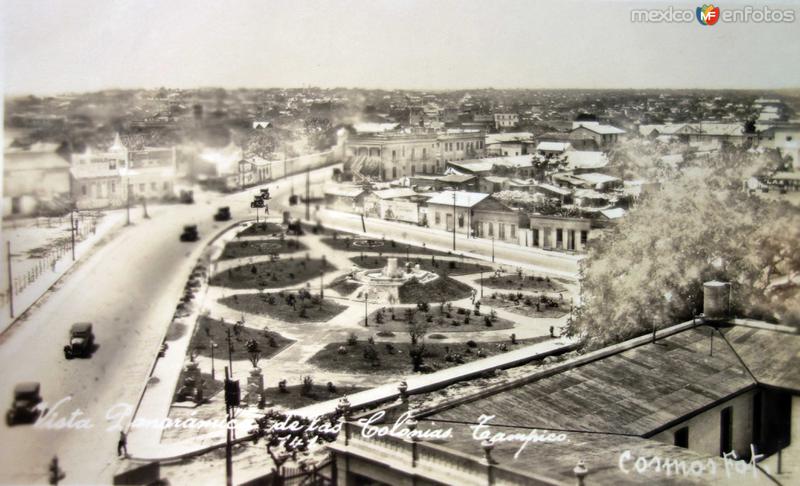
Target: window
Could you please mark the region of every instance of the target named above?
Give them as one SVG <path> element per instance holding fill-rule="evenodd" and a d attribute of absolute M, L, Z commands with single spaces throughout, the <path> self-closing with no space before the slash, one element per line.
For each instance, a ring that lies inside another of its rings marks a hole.
<path fill-rule="evenodd" d="M 398 168 L 394 167 L 392 169 L 392 177 L 393 179 L 397 178 L 397 169 Z"/>
<path fill-rule="evenodd" d="M 568 250 L 573 251 L 575 250 L 575 230 L 568 230 L 567 237 L 567 246 Z"/>
<path fill-rule="evenodd" d="M 164 191 L 168 191 L 169 189 L 169 184 L 168 182 L 164 182 L 163 185 L 163 189 Z M 263 177 L 264 177 L 263 173 L 262 176 Z"/>
<path fill-rule="evenodd" d="M 425 160 L 427 159 L 427 153 L 426 148 L 423 148 L 422 151 L 422 159 Z"/>
<path fill-rule="evenodd" d="M 493 237 L 494 235 L 493 223 L 489 222 L 488 225 L 488 235 L 489 237 Z"/>
<path fill-rule="evenodd" d="M 464 226 L 464 214 L 462 213 L 458 215 L 458 224 L 459 228 L 463 228 Z"/>
<path fill-rule="evenodd" d="M 441 216 L 439 211 L 435 212 L 435 224 L 437 225 L 441 224 Z"/>
<path fill-rule="evenodd" d="M 505 239 L 505 227 L 504 223 L 498 223 L 498 237 L 501 239 Z"/>
<path fill-rule="evenodd" d="M 674 444 L 676 447 L 689 448 L 689 431 L 688 427 L 683 427 L 683 428 L 676 430 L 674 434 Z"/>
<path fill-rule="evenodd" d="M 556 247 L 558 248 L 562 248 L 563 246 L 563 229 L 560 228 L 556 230 Z"/>
<path fill-rule="evenodd" d="M 87 195 L 87 187 L 84 183 L 81 187 L 83 197 Z"/>
<path fill-rule="evenodd" d="M 391 157 L 392 157 L 392 161 L 396 161 L 397 156 L 396 155 L 396 150 L 392 150 Z"/>
<path fill-rule="evenodd" d="M 157 185 L 156 182 L 151 182 L 151 190 L 155 191 L 157 189 Z"/>
<path fill-rule="evenodd" d="M 145 191 L 145 187 L 146 187 L 144 183 L 140 183 L 139 186 L 139 192 L 144 193 Z"/>
<path fill-rule="evenodd" d="M 112 193 L 116 193 L 116 185 L 114 181 L 110 182 L 110 192 Z"/>
<path fill-rule="evenodd" d="M 732 419 L 733 407 L 727 407 L 722 409 L 720 417 L 720 455 L 729 452 L 733 449 L 732 440 L 732 425 L 733 427 Z"/>
<path fill-rule="evenodd" d="M 515 239 L 516 239 L 516 225 L 512 224 L 510 226 L 510 236 L 512 240 Z"/>
<path fill-rule="evenodd" d="M 587 244 L 588 238 L 588 231 L 586 230 L 581 230 L 580 235 L 580 242 L 582 246 L 585 246 Z"/>
<path fill-rule="evenodd" d="M 532 246 L 537 247 L 540 245 L 539 242 L 539 230 L 538 228 L 534 228 L 533 230 L 532 228 Z"/>

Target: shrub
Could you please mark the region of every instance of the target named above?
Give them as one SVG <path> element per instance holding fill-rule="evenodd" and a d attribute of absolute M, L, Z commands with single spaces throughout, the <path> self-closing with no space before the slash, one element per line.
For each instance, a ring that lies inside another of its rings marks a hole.
<path fill-rule="evenodd" d="M 466 345 L 471 348 L 475 348 L 477 347 L 477 343 L 473 340 L 470 340 L 466 342 Z"/>
<path fill-rule="evenodd" d="M 516 334 L 514 333 L 512 333 L 510 337 L 511 343 L 515 345 L 517 344 Z"/>
<path fill-rule="evenodd" d="M 375 343 L 374 337 L 373 336 L 369 336 L 367 341 L 369 345 L 374 345 Z"/>
<path fill-rule="evenodd" d="M 358 339 L 355 333 L 351 332 L 348 337 L 347 340 L 347 344 L 351 346 L 357 345 Z"/>
<path fill-rule="evenodd" d="M 432 334 L 428 336 L 431 339 L 446 339 L 446 337 L 445 335 L 436 333 L 437 334 Z"/>
<path fill-rule="evenodd" d="M 335 384 L 334 386 L 333 382 L 328 382 L 327 385 L 327 389 L 329 393 L 336 393 L 337 390 Z"/>
<path fill-rule="evenodd" d="M 282 393 L 288 393 L 287 384 L 287 383 L 286 379 L 283 379 L 278 382 L 279 390 Z"/>
<path fill-rule="evenodd" d="M 338 354 L 343 355 L 347 354 L 348 352 L 348 350 L 346 346 L 339 346 L 337 349 Z"/>
<path fill-rule="evenodd" d="M 393 337 L 396 335 L 392 332 L 383 330 L 385 331 L 379 331 L 379 332 L 375 334 L 380 337 Z"/>
<path fill-rule="evenodd" d="M 394 354 L 396 350 L 395 346 L 391 343 L 386 343 L 385 347 L 388 354 Z"/>
<path fill-rule="evenodd" d="M 466 315 L 464 319 L 464 324 L 467 325 L 470 323 L 470 316 L 468 315 Z"/>
<path fill-rule="evenodd" d="M 370 345 L 365 347 L 363 351 L 363 356 L 365 360 L 373 364 L 375 367 L 378 361 L 379 363 L 379 356 L 377 350 L 374 345 Z"/>
<path fill-rule="evenodd" d="M 493 325 L 491 318 L 488 316 L 484 316 L 484 323 L 486 327 L 492 327 Z"/>

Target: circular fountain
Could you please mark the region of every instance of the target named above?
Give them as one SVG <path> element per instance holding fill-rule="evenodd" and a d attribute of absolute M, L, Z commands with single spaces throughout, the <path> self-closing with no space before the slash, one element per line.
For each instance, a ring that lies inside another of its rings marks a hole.
<path fill-rule="evenodd" d="M 402 267 L 398 266 L 397 257 L 389 257 L 384 268 L 376 270 L 354 270 L 352 278 L 363 286 L 354 294 L 363 300 L 366 291 L 368 300 L 384 302 L 392 304 L 399 302 L 399 288 L 404 284 L 412 280 L 426 284 L 439 278 L 437 274 L 420 268 L 419 264 L 413 266 L 409 263 Z"/>

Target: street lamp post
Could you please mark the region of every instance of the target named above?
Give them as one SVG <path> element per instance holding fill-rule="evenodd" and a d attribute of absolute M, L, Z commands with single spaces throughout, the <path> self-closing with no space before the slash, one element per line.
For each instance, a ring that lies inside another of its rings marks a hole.
<path fill-rule="evenodd" d="M 483 270 L 481 270 L 480 275 L 480 295 L 482 299 L 484 295 L 483 290 Z"/>
<path fill-rule="evenodd" d="M 70 214 L 71 218 L 70 223 L 71 227 L 70 228 L 71 236 L 72 256 L 72 260 L 74 261 L 76 260 L 75 251 L 75 242 L 76 234 L 78 227 L 78 221 L 76 220 L 76 216 L 77 210 L 73 210 Z"/>
<path fill-rule="evenodd" d="M 210 340 L 211 354 L 211 376 L 212 382 L 215 378 L 215 371 L 214 360 L 215 356 L 214 351 L 217 346 L 217 344 L 212 340 L 211 342 Z"/>
<path fill-rule="evenodd" d="M 493 233 L 491 241 L 492 243 L 492 261 L 494 264 L 495 260 L 495 256 L 494 239 L 494 235 Z"/>
<path fill-rule="evenodd" d="M 369 327 L 368 322 L 368 293 L 365 289 L 364 295 L 365 301 L 365 327 Z"/>
<path fill-rule="evenodd" d="M 453 216 L 452 220 L 453 228 L 453 251 L 457 250 L 456 249 L 456 193 L 454 190 L 453 195 Z"/>

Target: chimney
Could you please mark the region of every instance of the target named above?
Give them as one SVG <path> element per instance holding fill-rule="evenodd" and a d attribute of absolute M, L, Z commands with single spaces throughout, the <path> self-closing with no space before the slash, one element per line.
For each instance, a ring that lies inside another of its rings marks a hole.
<path fill-rule="evenodd" d="M 730 282 L 710 281 L 703 284 L 703 312 L 705 320 L 720 320 L 729 317 L 730 311 Z"/>

